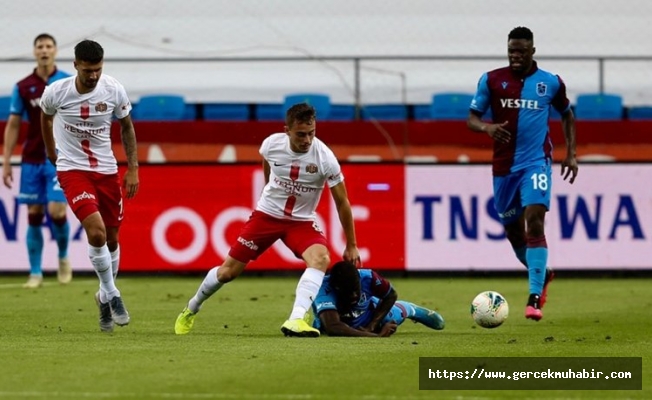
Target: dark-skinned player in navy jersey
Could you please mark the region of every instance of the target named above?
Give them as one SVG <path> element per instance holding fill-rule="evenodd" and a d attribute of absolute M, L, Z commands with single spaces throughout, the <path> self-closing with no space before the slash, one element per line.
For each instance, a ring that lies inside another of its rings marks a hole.
<path fill-rule="evenodd" d="M 509 66 L 484 73 L 479 81 L 477 91 L 471 104 L 467 125 L 473 131 L 486 133 L 493 141 L 493 180 L 494 204 L 516 257 L 528 268 L 529 286 L 529 296 L 524 317 L 537 321 L 541 320 L 543 316 L 541 309 L 546 301 L 547 287 L 555 275 L 547 267 L 548 251 L 544 229 L 545 216 L 550 206 L 551 183 L 552 144 L 549 133 L 549 118 L 551 106 L 561 114 L 561 122 L 566 144 L 566 154 L 561 164 L 561 176 L 572 184 L 577 176 L 575 119 L 566 92 L 565 84 L 559 76 L 540 69 L 533 59 L 535 51 L 532 31 L 525 27 L 516 27 L 508 34 L 508 54 Z M 480 117 L 490 108 L 493 116 L 492 124 L 484 122 Z"/>
<path fill-rule="evenodd" d="M 384 337 L 392 335 L 401 324 L 407 319 L 417 322 L 436 330 L 442 330 L 444 326 L 444 319 L 436 312 L 406 301 L 397 300 L 397 294 L 390 282 L 374 271 L 367 269 L 358 269 L 352 262 L 340 261 L 333 266 L 329 274 L 325 276 L 321 287 L 313 303 L 312 307 L 315 318 L 313 326 L 329 336 Z"/>
<path fill-rule="evenodd" d="M 57 51 L 56 42 L 53 36 L 43 32 L 35 38 L 33 44 L 33 52 L 37 65 L 31 74 L 17 83 L 13 89 L 10 106 L 10 114 L 4 131 L 3 180 L 5 186 L 11 188 L 14 181 L 10 159 L 18 140 L 23 114 L 27 115 L 29 122 L 27 136 L 22 148 L 19 202 L 27 205 L 28 219 L 26 242 L 30 267 L 30 274 L 28 280 L 23 286 L 29 289 L 39 288 L 43 282 L 42 265 L 42 255 L 44 244 L 44 237 L 42 231 L 43 219 L 47 212 L 52 223 L 52 232 L 59 250 L 58 280 L 65 285 L 72 280 L 71 266 L 67 255 L 70 231 L 66 215 L 67 205 L 66 199 L 57 179 L 55 167 L 47 160 L 41 130 L 39 101 L 45 87 L 55 81 L 69 76 L 68 73 L 58 70 L 55 64 L 55 58 Z"/>

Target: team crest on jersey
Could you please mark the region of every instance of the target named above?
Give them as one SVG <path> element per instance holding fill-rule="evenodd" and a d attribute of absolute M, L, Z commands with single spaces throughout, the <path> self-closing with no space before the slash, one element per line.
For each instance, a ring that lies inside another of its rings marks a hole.
<path fill-rule="evenodd" d="M 315 164 L 308 164 L 305 169 L 307 173 L 314 174 L 318 172 L 318 166 Z"/>
<path fill-rule="evenodd" d="M 545 96 L 547 93 L 547 85 L 543 82 L 538 82 L 536 86 L 536 91 L 539 96 Z"/>
<path fill-rule="evenodd" d="M 95 105 L 95 111 L 98 112 L 103 112 L 107 111 L 108 107 L 106 103 L 102 102 L 101 102 Z"/>

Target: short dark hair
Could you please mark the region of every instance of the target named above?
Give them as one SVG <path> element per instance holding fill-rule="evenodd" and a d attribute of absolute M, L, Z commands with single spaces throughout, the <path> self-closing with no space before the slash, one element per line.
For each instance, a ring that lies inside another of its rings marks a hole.
<path fill-rule="evenodd" d="M 103 49 L 100 44 L 94 41 L 90 40 L 83 40 L 76 45 L 74 49 L 75 59 L 79 61 L 87 62 L 92 64 L 96 64 L 102 61 L 104 53 Z"/>
<path fill-rule="evenodd" d="M 315 120 L 316 116 L 316 111 L 313 106 L 309 104 L 304 102 L 305 103 L 299 103 L 292 106 L 287 110 L 286 115 L 286 127 L 292 127 L 295 122 L 302 123 L 309 123 Z"/>
<path fill-rule="evenodd" d="M 51 35 L 47 33 L 42 33 L 38 35 L 37 35 L 35 39 L 34 40 L 33 45 L 36 46 L 37 42 L 44 39 L 48 39 L 52 41 L 55 46 L 57 45 L 55 38 Z"/>
<path fill-rule="evenodd" d="M 331 288 L 335 290 L 338 295 L 348 295 L 359 288 L 359 273 L 357 268 L 353 263 L 346 261 L 340 261 L 334 264 L 330 272 L 329 284 Z"/>
<path fill-rule="evenodd" d="M 530 41 L 533 41 L 533 33 L 529 28 L 520 26 L 515 28 L 510 32 L 508 36 L 508 40 L 513 39 L 522 39 Z"/>

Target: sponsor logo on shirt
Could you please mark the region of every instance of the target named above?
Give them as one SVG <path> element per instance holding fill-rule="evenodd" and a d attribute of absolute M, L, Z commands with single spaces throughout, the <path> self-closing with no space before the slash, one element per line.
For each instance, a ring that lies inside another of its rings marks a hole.
<path fill-rule="evenodd" d="M 503 108 L 526 109 L 539 110 L 538 100 L 516 99 L 501 99 L 501 105 Z"/>
<path fill-rule="evenodd" d="M 275 176 L 274 183 L 285 190 L 286 193 L 299 196 L 303 193 L 313 193 L 318 191 L 318 189 L 311 187 L 306 186 L 299 182 L 295 181 L 284 181 Z"/>

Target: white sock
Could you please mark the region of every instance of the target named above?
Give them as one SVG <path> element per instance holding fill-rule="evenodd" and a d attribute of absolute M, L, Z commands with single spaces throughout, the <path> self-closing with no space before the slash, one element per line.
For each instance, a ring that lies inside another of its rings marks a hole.
<path fill-rule="evenodd" d="M 204 279 L 201 284 L 197 292 L 190 300 L 188 304 L 188 308 L 194 313 L 197 313 L 200 309 L 203 302 L 205 301 L 221 288 L 224 284 L 219 282 L 217 276 L 217 272 L 219 267 L 214 267 L 209 271 Z"/>
<path fill-rule="evenodd" d="M 118 271 L 119 270 L 120 254 L 120 247 L 118 246 L 115 251 L 114 251 L 110 253 L 111 257 L 111 266 L 112 274 L 114 281 L 117 277 Z"/>
<path fill-rule="evenodd" d="M 310 308 L 321 286 L 325 273 L 315 268 L 309 267 L 308 266 L 302 275 L 297 286 L 295 302 L 289 319 L 302 319 Z"/>
<path fill-rule="evenodd" d="M 116 296 L 120 296 L 120 292 L 116 288 L 111 269 L 111 255 L 106 244 L 101 247 L 95 247 L 89 244 L 88 249 L 88 254 L 92 265 L 96 272 L 100 281 L 100 299 L 103 303 L 107 302 Z"/>

